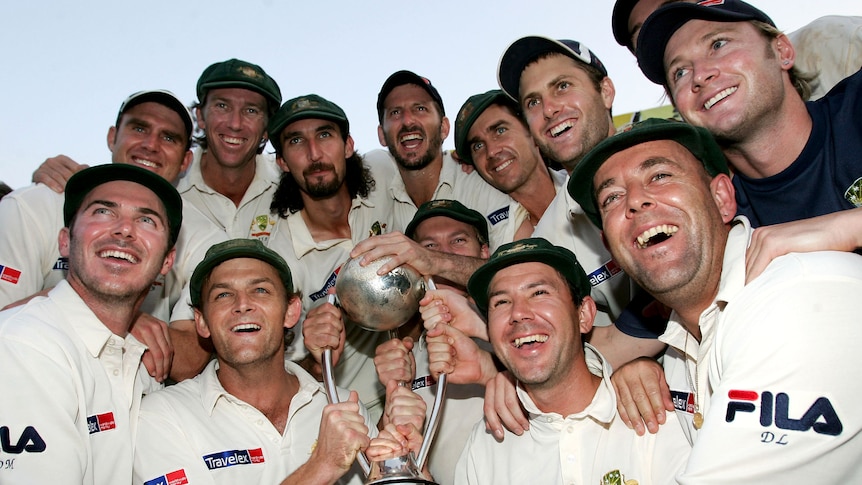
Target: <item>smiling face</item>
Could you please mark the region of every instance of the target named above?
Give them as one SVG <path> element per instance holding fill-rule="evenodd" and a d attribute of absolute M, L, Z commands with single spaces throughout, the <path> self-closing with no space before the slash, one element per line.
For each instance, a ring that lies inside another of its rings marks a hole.
<path fill-rule="evenodd" d="M 684 119 L 693 125 L 707 128 L 716 138 L 729 142 L 740 142 L 766 128 L 772 128 L 784 115 L 782 105 L 788 96 L 797 96 L 786 72 L 792 69 L 794 54 L 790 41 L 783 34 L 771 41 L 750 22 L 711 22 L 693 19 L 676 31 L 668 43 L 664 55 L 668 90 L 678 110 Z"/>
<path fill-rule="evenodd" d="M 730 178 L 723 174 L 710 179 L 702 165 L 687 149 L 674 141 L 660 140 L 643 143 L 616 153 L 601 165 L 593 179 L 597 203 L 604 227 L 604 235 L 615 261 L 645 289 L 658 299 L 674 308 L 678 300 L 697 304 L 702 298 L 712 298 L 720 275 L 727 230 L 726 224 L 735 216 L 736 206 Z"/>
<path fill-rule="evenodd" d="M 112 162 L 117 163 L 126 163 L 138 166 L 156 173 L 172 183 L 176 182 L 180 173 L 187 168 L 192 159 L 192 153 L 186 149 L 188 142 L 185 125 L 179 115 L 173 110 L 159 103 L 153 102 L 144 102 L 127 109 L 120 118 L 119 126 L 109 128 L 107 144 L 112 153 Z"/>
<path fill-rule="evenodd" d="M 288 295 L 276 269 L 267 263 L 254 258 L 234 258 L 226 261 L 215 267 L 204 281 L 201 297 L 201 310 L 195 310 L 195 320 L 198 333 L 205 338 L 211 338 L 221 365 L 236 368 L 241 366 L 267 363 L 275 359 L 283 360 L 284 345 L 283 341 L 284 329 L 293 327 L 300 316 L 300 298 Z"/>
<path fill-rule="evenodd" d="M 555 269 L 543 263 L 528 262 L 511 265 L 498 271 L 490 281 L 489 292 L 488 327 L 490 341 L 499 359 L 525 387 L 533 391 L 549 389 L 567 385 L 576 369 L 575 363 L 584 359 L 581 335 L 592 328 L 595 306 L 587 296 L 579 307 L 575 304 L 566 281 Z"/>
<path fill-rule="evenodd" d="M 261 142 L 265 137 L 265 131 L 267 120 L 267 101 L 262 95 L 254 91 L 238 88 L 211 89 L 207 94 L 203 107 L 197 109 L 198 124 L 205 133 L 207 142 L 207 153 L 211 154 L 217 163 L 227 168 L 241 168 L 254 160 Z"/>
<path fill-rule="evenodd" d="M 135 301 L 142 297 L 159 274 L 166 274 L 173 263 L 174 249 L 168 250 L 169 231 L 166 212 L 161 200 L 149 189 L 137 183 L 125 181 L 114 181 L 102 184 L 93 189 L 84 199 L 69 228 L 64 228 L 59 235 L 59 247 L 61 255 L 69 258 L 69 283 L 87 301 L 91 298 L 116 304 L 117 301 Z"/>
<path fill-rule="evenodd" d="M 418 85 L 406 84 L 394 88 L 386 97 L 383 104 L 382 125 L 377 128 L 380 143 L 387 147 L 401 168 L 409 170 L 419 170 L 426 167 L 436 159 L 442 160 L 442 144 L 449 131 L 449 120 L 441 115 L 436 104 L 427 91 Z"/>
<path fill-rule="evenodd" d="M 282 149 L 277 161 L 282 170 L 291 174 L 302 192 L 313 198 L 327 197 L 341 190 L 348 191 L 344 182 L 346 175 L 346 159 L 353 155 L 353 140 L 349 136 L 344 140 L 337 125 L 332 121 L 316 119 L 297 120 L 285 127 L 279 135 Z"/>
<path fill-rule="evenodd" d="M 467 136 L 468 146 L 477 171 L 487 182 L 504 193 L 511 193 L 516 191 L 535 175 L 537 170 L 546 170 L 539 151 L 524 123 L 507 108 L 501 105 L 493 104 L 484 110 L 472 125 Z"/>
<path fill-rule="evenodd" d="M 570 173 L 583 156 L 597 144 L 611 134 L 613 129 L 609 113 L 615 94 L 612 82 L 606 77 L 601 81 L 599 90 L 588 74 L 573 59 L 561 54 L 552 54 L 528 65 L 521 74 L 519 87 L 520 105 L 534 140 L 546 158 L 561 163 Z"/>

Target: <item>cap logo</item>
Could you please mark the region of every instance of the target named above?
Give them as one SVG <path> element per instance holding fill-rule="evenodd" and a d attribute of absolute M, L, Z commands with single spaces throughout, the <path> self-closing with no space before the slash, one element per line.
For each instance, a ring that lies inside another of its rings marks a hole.
<path fill-rule="evenodd" d="M 320 105 L 316 102 L 307 98 L 300 98 L 292 105 L 291 110 L 297 110 L 295 111 L 311 109 Z"/>
<path fill-rule="evenodd" d="M 463 124 L 466 119 L 472 115 L 475 110 L 475 106 L 472 101 L 468 101 L 462 108 L 460 112 L 456 121 L 457 124 Z"/>
<path fill-rule="evenodd" d="M 499 252 L 497 255 L 498 258 L 511 254 L 529 250 L 534 249 L 539 246 L 535 244 L 519 243 L 519 244 L 505 250 Z"/>
<path fill-rule="evenodd" d="M 240 66 L 238 69 L 239 73 L 246 77 L 256 79 L 263 78 L 262 74 L 252 67 L 248 66 Z"/>
<path fill-rule="evenodd" d="M 429 208 L 433 208 L 450 207 L 452 204 L 452 202 L 448 200 L 442 199 L 434 201 L 433 201 L 429 203 Z"/>
<path fill-rule="evenodd" d="M 721 5 L 722 5 L 726 2 L 723 0 L 702 0 L 698 2 L 697 1 L 697 5 L 707 7 Z"/>

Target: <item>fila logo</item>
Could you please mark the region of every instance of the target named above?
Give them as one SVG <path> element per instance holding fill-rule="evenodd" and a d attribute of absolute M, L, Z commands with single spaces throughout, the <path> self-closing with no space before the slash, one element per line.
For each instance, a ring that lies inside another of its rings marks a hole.
<path fill-rule="evenodd" d="M 256 464 L 265 462 L 261 448 L 246 450 L 233 450 L 225 451 L 203 456 L 203 459 L 208 469 L 213 470 L 238 465 Z"/>
<path fill-rule="evenodd" d="M 46 450 L 46 444 L 35 428 L 31 426 L 27 426 L 22 433 L 15 444 L 13 445 L 10 438 L 10 430 L 8 426 L 2 426 L 0 429 L 0 448 L 4 453 L 15 454 L 20 454 L 24 452 L 33 453 L 40 453 Z"/>
<path fill-rule="evenodd" d="M 144 485 L 185 485 L 189 483 L 185 473 L 184 469 L 180 469 L 148 481 L 144 482 Z"/>
<path fill-rule="evenodd" d="M 790 398 L 788 394 L 780 392 L 773 396 L 773 392 L 765 391 L 759 395 L 760 415 L 759 419 L 761 426 L 766 427 L 774 425 L 779 429 L 805 432 L 812 429 L 819 434 L 835 436 L 842 434 L 843 426 L 829 399 L 825 397 L 818 397 L 802 416 L 797 419 L 789 417 Z M 757 391 L 741 390 L 731 390 L 727 393 L 730 400 L 727 406 L 726 422 L 733 422 L 737 417 L 738 413 L 754 413 L 757 409 L 758 395 Z"/>

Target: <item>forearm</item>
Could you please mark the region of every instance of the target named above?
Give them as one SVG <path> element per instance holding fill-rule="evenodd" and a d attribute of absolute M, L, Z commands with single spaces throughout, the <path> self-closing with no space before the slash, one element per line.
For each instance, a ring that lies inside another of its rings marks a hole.
<path fill-rule="evenodd" d="M 198 375 L 210 360 L 212 353 L 211 345 L 208 340 L 201 339 L 196 332 L 193 320 L 181 320 L 172 322 L 169 328 L 170 335 L 174 348 L 174 356 L 170 373 L 171 379 L 178 382 Z"/>
<path fill-rule="evenodd" d="M 472 275 L 485 261 L 484 259 L 447 253 L 437 253 L 432 276 L 438 276 L 457 284 L 466 287 L 467 282 Z"/>

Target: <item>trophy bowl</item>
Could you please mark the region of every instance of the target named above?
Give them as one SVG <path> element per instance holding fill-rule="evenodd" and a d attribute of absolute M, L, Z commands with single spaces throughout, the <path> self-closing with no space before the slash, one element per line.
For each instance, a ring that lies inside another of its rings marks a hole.
<path fill-rule="evenodd" d="M 370 331 L 381 332 L 397 329 L 411 318 L 419 310 L 419 302 L 425 294 L 425 283 L 421 275 L 409 265 L 402 265 L 381 276 L 376 273 L 382 265 L 389 261 L 390 257 L 382 257 L 363 267 L 359 264 L 360 258 L 352 258 L 345 262 L 338 274 L 335 287 L 341 309 L 352 322 Z"/>

